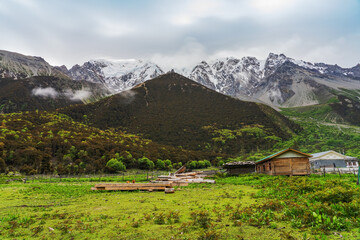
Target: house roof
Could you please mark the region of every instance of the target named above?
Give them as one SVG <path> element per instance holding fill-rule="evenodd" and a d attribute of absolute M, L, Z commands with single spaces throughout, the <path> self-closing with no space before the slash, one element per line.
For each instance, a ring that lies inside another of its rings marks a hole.
<path fill-rule="evenodd" d="M 306 153 L 300 152 L 300 151 L 289 148 L 282 150 L 266 157 L 262 159 L 256 161 L 256 163 L 260 163 L 261 162 L 272 159 L 286 152 L 291 151 L 295 152 L 302 155 L 309 157 L 312 157 L 312 155 Z"/>
<path fill-rule="evenodd" d="M 317 158 L 325 155 L 332 152 L 332 153 L 336 153 L 335 154 L 343 156 L 344 159 L 349 160 L 356 160 L 357 158 L 349 156 L 344 155 L 333 150 L 329 150 L 329 151 L 320 152 L 318 153 L 314 153 L 312 154 L 312 158 Z"/>
<path fill-rule="evenodd" d="M 226 169 L 242 168 L 246 168 L 253 167 L 255 170 L 255 162 L 251 161 L 247 161 L 243 162 L 244 161 L 241 161 L 237 162 L 230 162 L 223 165 L 223 168 Z"/>
<path fill-rule="evenodd" d="M 331 152 L 333 151 L 331 150 L 327 151 L 317 153 L 313 153 L 312 156 L 314 158 L 316 158 Z"/>

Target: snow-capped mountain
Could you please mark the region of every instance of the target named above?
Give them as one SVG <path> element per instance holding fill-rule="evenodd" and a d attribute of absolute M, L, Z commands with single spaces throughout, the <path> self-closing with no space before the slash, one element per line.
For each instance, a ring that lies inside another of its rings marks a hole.
<path fill-rule="evenodd" d="M 297 106 L 310 105 L 325 102 L 334 96 L 334 91 L 341 91 L 341 89 L 360 89 L 360 65 L 350 68 L 342 68 L 336 65 L 329 65 L 321 63 L 315 64 L 290 58 L 282 54 L 278 54 L 270 53 L 265 61 L 261 61 L 253 57 L 244 57 L 240 59 L 234 58 L 228 58 L 207 62 L 203 61 L 194 67 L 189 76 L 189 78 L 221 93 L 240 98 L 255 101 L 261 101 L 273 106 Z"/>
<path fill-rule="evenodd" d="M 128 89 L 136 85 L 145 81 L 156 77 L 164 73 L 159 66 L 151 62 L 147 61 L 137 60 L 131 59 L 129 60 L 93 60 L 86 62 L 81 66 L 77 65 L 73 66 L 68 72 L 68 75 L 75 80 L 86 80 L 92 82 L 99 83 L 103 83 L 105 86 L 114 91 L 117 92 Z"/>
<path fill-rule="evenodd" d="M 265 60 L 259 60 L 254 57 L 244 57 L 240 59 L 232 57 L 208 61 L 203 61 L 191 68 L 184 68 L 174 71 L 197 82 L 221 93 L 245 100 L 262 102 L 277 107 L 301 106 L 327 102 L 331 98 L 336 97 L 339 92 L 356 90 L 353 94 L 360 98 L 360 64 L 350 68 L 342 68 L 337 65 L 331 65 L 323 63 L 312 63 L 290 58 L 282 54 L 270 53 Z M 101 84 L 113 92 L 119 92 L 133 87 L 145 81 L 157 77 L 165 72 L 155 63 L 149 61 L 135 60 L 91 60 L 81 65 L 75 65 L 69 71 L 65 66 L 53 67 L 40 57 L 33 57 L 5 51 L 0 51 L 0 78 L 8 78 L 21 79 L 33 76 L 54 76 L 76 80 L 84 80 Z"/>
<path fill-rule="evenodd" d="M 57 68 L 53 67 L 42 58 L 41 57 L 27 56 L 20 54 L 3 50 L 0 50 L 0 78 L 5 78 L 22 79 L 34 76 L 55 76 L 64 78 L 68 78 L 64 73 Z"/>

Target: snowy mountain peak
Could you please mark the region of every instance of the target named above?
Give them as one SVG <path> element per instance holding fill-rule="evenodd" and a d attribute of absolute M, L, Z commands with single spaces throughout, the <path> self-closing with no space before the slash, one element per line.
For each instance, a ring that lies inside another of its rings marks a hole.
<path fill-rule="evenodd" d="M 96 60 L 92 60 L 85 62 L 82 66 L 76 65 L 68 71 L 73 79 L 78 80 L 85 80 L 93 82 L 100 82 L 110 89 L 116 92 L 128 89 L 138 84 L 150 79 L 158 76 L 164 73 L 161 68 L 157 65 L 149 61 L 138 60 L 134 59 L 106 60 L 108 59 L 100 59 Z"/>

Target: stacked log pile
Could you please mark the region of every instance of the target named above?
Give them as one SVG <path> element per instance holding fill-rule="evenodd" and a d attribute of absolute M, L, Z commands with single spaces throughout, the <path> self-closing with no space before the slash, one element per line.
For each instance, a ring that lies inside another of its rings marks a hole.
<path fill-rule="evenodd" d="M 97 184 L 90 190 L 97 190 L 120 191 L 132 191 L 136 190 L 151 191 L 165 191 L 165 193 L 174 193 L 174 186 L 188 186 L 189 183 L 215 183 L 215 180 L 206 179 L 204 178 L 208 176 L 201 171 L 197 172 L 189 172 L 185 173 L 186 168 L 183 165 L 179 170 L 172 174 L 158 176 L 157 180 L 150 183 L 103 183 Z"/>
<path fill-rule="evenodd" d="M 204 178 L 208 176 L 201 171 L 198 172 L 177 173 L 167 175 L 163 175 L 159 176 L 155 182 L 157 183 L 166 182 L 172 183 L 177 186 L 187 186 L 184 184 L 195 183 L 215 183 L 215 180 L 206 179 Z"/>

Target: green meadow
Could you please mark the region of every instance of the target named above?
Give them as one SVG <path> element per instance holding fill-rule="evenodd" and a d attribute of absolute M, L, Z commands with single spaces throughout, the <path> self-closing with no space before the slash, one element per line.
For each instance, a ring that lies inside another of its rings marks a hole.
<path fill-rule="evenodd" d="M 187 187 L 178 187 L 173 195 L 162 192 L 119 192 L 90 191 L 97 178 L 84 181 L 77 179 L 64 179 L 60 182 L 48 182 L 38 179 L 25 183 L 18 181 L 8 181 L 4 175 L 0 184 L 0 239 L 360 239 L 360 202 L 359 189 L 354 175 L 326 175 L 326 177 L 315 175 L 304 177 L 270 176 L 253 174 L 236 177 L 216 177 L 217 184 L 192 184 Z"/>

